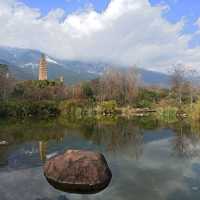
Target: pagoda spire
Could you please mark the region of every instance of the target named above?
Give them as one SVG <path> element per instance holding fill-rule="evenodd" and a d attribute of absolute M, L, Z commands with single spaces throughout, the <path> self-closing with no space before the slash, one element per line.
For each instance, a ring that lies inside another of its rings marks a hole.
<path fill-rule="evenodd" d="M 47 71 L 48 73 L 47 67 L 47 63 L 45 54 L 42 54 L 41 57 L 39 64 L 39 80 L 48 80 L 48 76 Z"/>

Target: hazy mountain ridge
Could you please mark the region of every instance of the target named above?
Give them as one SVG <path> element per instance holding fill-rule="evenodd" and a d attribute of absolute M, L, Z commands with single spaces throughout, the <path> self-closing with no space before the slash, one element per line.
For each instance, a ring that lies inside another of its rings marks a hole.
<path fill-rule="evenodd" d="M 47 55 L 46 57 L 48 64 L 48 71 L 49 79 L 55 79 L 61 77 L 59 76 L 64 76 L 65 83 L 72 84 L 81 81 L 94 79 L 100 76 L 110 65 L 103 63 L 89 63 L 77 61 L 60 60 Z M 17 79 L 22 80 L 33 79 L 37 79 L 38 75 L 38 65 L 40 57 L 42 52 L 36 50 L 24 49 L 5 47 L 0 47 L 0 63 L 9 65 L 9 70 L 14 74 Z M 155 85 L 161 85 L 165 86 L 169 84 L 169 76 L 158 72 L 149 71 L 144 69 L 138 69 L 141 77 L 141 81 L 146 84 Z"/>

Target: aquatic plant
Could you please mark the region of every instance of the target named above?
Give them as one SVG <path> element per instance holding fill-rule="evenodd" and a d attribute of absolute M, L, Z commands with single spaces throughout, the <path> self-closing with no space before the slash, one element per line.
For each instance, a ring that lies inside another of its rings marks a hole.
<path fill-rule="evenodd" d="M 167 107 L 162 107 L 158 108 L 156 113 L 155 116 L 159 121 L 166 123 L 172 123 L 178 121 L 177 117 L 176 113 L 177 114 L 178 109 L 177 107 L 169 106 L 165 106 Z"/>

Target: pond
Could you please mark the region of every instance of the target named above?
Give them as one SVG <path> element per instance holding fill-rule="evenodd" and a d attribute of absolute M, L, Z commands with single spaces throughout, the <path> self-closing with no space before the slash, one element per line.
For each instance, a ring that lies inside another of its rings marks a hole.
<path fill-rule="evenodd" d="M 22 122 L 8 121 L 0 121 L 0 141 L 7 141 L 9 145 L 0 145 L 0 200 L 80 200 L 84 199 L 95 200 L 153 200 L 157 199 L 162 200 L 200 200 L 200 135 L 198 131 L 186 123 L 180 122 L 172 125 L 162 124 L 155 120 L 142 118 L 126 120 L 122 119 L 106 119 L 101 121 L 89 120 L 81 120 L 73 121 L 62 119 L 58 120 L 40 121 L 26 121 Z M 68 149 L 82 149 L 98 151 L 104 154 L 111 170 L 113 175 L 110 185 L 104 190 L 96 194 L 90 195 L 85 195 L 65 193 L 55 189 L 47 182 L 44 176 L 42 167 L 46 159 L 47 159 L 56 153 L 60 153 Z"/>

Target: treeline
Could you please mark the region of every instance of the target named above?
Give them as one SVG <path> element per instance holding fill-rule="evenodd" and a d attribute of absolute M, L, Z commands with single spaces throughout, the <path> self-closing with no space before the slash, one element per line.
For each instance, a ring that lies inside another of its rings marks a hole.
<path fill-rule="evenodd" d="M 98 113 L 102 115 L 111 115 L 114 113 L 120 112 L 120 107 L 128 107 L 129 109 L 144 108 L 163 108 L 171 106 L 172 108 L 185 109 L 189 104 L 191 109 L 196 105 L 199 95 L 198 87 L 194 87 L 193 82 L 188 80 L 184 72 L 179 68 L 174 68 L 171 78 L 171 87 L 165 88 L 157 86 L 147 86 L 143 85 L 140 79 L 140 76 L 136 68 L 129 68 L 123 69 L 115 68 L 111 68 L 107 71 L 99 78 L 91 81 L 87 81 L 72 85 L 66 85 L 58 80 L 52 81 L 39 81 L 35 80 L 23 81 L 16 81 L 9 73 L 7 65 L 0 65 L 0 116 L 26 117 L 31 116 L 47 117 L 52 116 L 56 116 L 60 114 L 67 115 L 76 115 L 80 116 L 91 115 Z"/>

